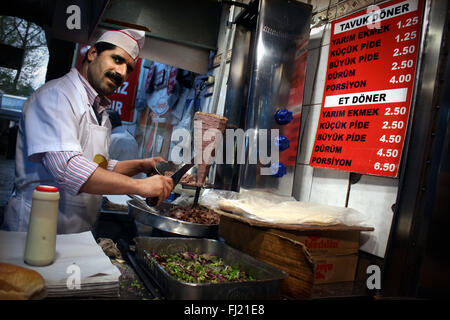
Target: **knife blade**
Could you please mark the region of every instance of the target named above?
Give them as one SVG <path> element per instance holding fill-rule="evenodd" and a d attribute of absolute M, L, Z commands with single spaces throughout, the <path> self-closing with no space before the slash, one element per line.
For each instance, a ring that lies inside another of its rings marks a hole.
<path fill-rule="evenodd" d="M 179 169 L 171 175 L 172 181 L 173 179 L 173 186 L 175 187 L 176 184 L 178 184 L 184 174 L 190 169 L 194 166 L 194 163 L 188 163 L 190 164 L 185 164 Z"/>
<path fill-rule="evenodd" d="M 195 165 L 194 160 L 194 156 L 189 163 L 183 165 L 176 171 L 170 176 L 172 178 L 173 182 L 173 187 L 175 187 L 179 182 L 184 174 Z M 158 197 L 154 197 L 150 198 L 146 198 L 146 202 L 148 206 L 153 207 L 157 205 L 158 201 Z"/>

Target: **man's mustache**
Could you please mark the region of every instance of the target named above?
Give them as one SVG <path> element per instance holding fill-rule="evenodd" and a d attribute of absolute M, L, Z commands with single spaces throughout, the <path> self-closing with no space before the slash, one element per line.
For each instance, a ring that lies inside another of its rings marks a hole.
<path fill-rule="evenodd" d="M 105 75 L 112 80 L 119 86 L 122 84 L 123 80 L 123 79 L 121 75 L 115 72 L 106 71 Z"/>

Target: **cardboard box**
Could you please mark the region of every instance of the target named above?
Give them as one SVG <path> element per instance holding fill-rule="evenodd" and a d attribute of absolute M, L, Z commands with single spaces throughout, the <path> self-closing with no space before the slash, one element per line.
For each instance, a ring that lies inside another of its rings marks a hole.
<path fill-rule="evenodd" d="M 358 254 L 351 254 L 353 255 L 335 256 L 318 256 L 314 257 L 315 269 L 316 267 L 315 275 L 315 279 L 314 284 L 332 283 L 337 282 L 351 281 L 355 280 L 355 277 L 358 260 Z"/>
<path fill-rule="evenodd" d="M 361 228 L 343 227 L 302 227 L 296 226 L 296 229 L 280 229 L 280 225 L 275 226 L 255 223 L 234 215 L 221 213 L 221 218 L 219 226 L 219 234 L 228 244 L 237 249 L 287 272 L 289 276 L 282 285 L 282 294 L 288 298 L 301 299 L 310 298 L 315 284 L 331 283 L 354 280 L 358 261 L 358 253 Z M 370 231 L 371 228 L 367 228 L 363 231 Z"/>
<path fill-rule="evenodd" d="M 337 255 L 348 255 L 357 253 L 360 246 L 360 230 L 328 231 L 290 231 L 278 229 L 273 229 L 271 232 L 290 238 L 303 243 L 308 249 L 312 256 Z"/>
<path fill-rule="evenodd" d="M 239 250 L 288 273 L 289 277 L 283 281 L 281 287 L 282 295 L 289 298 L 298 299 L 309 298 L 311 295 L 315 271 L 313 262 L 306 248 L 302 243 L 268 232 L 254 228 L 238 221 L 222 216 L 219 226 L 219 236 L 224 238 L 227 244 Z"/>

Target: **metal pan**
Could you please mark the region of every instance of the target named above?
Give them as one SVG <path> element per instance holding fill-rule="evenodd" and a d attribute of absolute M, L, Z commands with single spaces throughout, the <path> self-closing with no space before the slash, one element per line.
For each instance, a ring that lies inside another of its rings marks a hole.
<path fill-rule="evenodd" d="M 283 280 L 289 276 L 287 273 L 239 251 L 217 240 L 205 239 L 167 238 L 138 237 L 134 239 L 136 243 L 136 253 L 137 261 L 149 275 L 159 286 L 166 299 L 173 300 L 247 300 L 280 299 L 280 287 Z M 255 281 L 220 283 L 206 283 L 198 284 L 182 282 L 174 278 L 159 265 L 150 255 L 154 251 L 158 253 L 171 254 L 189 251 L 197 253 L 208 253 L 222 258 L 226 264 L 235 266 L 254 277 Z"/>
<path fill-rule="evenodd" d="M 141 223 L 166 232 L 189 237 L 206 238 L 217 238 L 218 234 L 218 224 L 210 225 L 186 222 L 181 220 L 172 218 L 168 216 L 168 211 L 174 206 L 170 204 L 162 203 L 159 207 L 155 207 L 153 211 L 146 210 L 137 200 L 127 200 L 128 208 L 128 213 L 137 221 Z"/>

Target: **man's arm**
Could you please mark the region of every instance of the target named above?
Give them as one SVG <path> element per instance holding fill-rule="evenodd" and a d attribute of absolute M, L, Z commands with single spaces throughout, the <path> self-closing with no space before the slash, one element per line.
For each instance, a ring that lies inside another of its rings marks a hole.
<path fill-rule="evenodd" d="M 131 160 L 119 161 L 114 167 L 113 171 L 127 176 L 131 177 L 138 174 L 142 172 L 145 173 L 149 173 L 155 166 L 157 162 L 166 161 L 160 157 L 151 158 Z"/>
<path fill-rule="evenodd" d="M 158 205 L 169 196 L 173 188 L 173 181 L 170 177 L 166 177 L 159 175 L 155 175 L 145 179 L 134 179 L 119 173 L 108 171 L 102 168 L 98 167 L 82 186 L 79 192 L 84 192 L 94 194 L 137 194 L 145 198 L 150 197 L 158 197 L 159 199 Z"/>
<path fill-rule="evenodd" d="M 153 177 L 145 179 L 134 179 L 122 174 L 102 169 L 95 163 L 89 160 L 79 153 L 75 152 L 47 152 L 42 159 L 43 164 L 61 186 L 70 193 L 75 195 L 81 192 L 85 192 L 95 194 L 138 194 L 144 197 L 159 197 L 159 202 L 167 198 L 173 188 L 173 182 L 171 178 L 161 176 L 157 175 Z M 151 159 L 147 159 L 142 161 L 143 169 L 146 169 L 145 165 L 151 165 Z M 132 163 L 125 164 L 122 170 L 131 170 Z M 122 166 L 119 166 L 119 172 Z M 114 169 L 115 171 L 119 162 Z"/>

